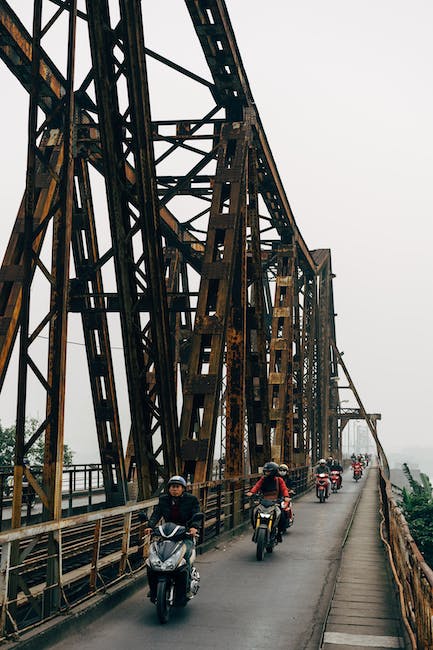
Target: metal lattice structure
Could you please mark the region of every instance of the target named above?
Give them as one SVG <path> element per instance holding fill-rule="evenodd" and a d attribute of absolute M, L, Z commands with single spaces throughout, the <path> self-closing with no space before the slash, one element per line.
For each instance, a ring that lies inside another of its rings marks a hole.
<path fill-rule="evenodd" d="M 44 504 L 45 519 L 60 518 L 68 314 L 73 312 L 81 316 L 107 502 L 116 505 L 127 500 L 128 480 L 136 470 L 140 499 L 151 496 L 169 473 L 181 472 L 197 483 L 211 479 L 217 433 L 224 412 L 225 476 L 237 476 L 256 469 L 272 456 L 298 467 L 340 448 L 337 408 L 335 333 L 330 250 L 309 251 L 295 222 L 251 92 L 224 0 L 185 0 L 186 9 L 209 72 L 208 79 L 145 47 L 143 26 L 146 22 L 146 5 L 134 0 L 35 0 L 31 34 L 6 0 L 0 0 L 0 57 L 30 95 L 26 189 L 0 270 L 0 388 L 7 374 L 14 345 L 19 345 L 19 384 L 17 410 L 15 485 L 19 485 L 24 471 Z M 194 116 L 159 120 L 150 110 L 153 90 L 147 72 L 149 61 L 156 62 L 207 94 L 207 110 Z M 131 426 L 128 445 L 123 445 L 110 337 L 110 317 L 118 315 L 122 336 Z M 23 438 L 30 376 L 45 393 L 45 419 L 30 441 Z M 39 481 L 24 464 L 25 453 L 43 436 L 45 447 L 44 474 Z M 77 30 L 87 38 L 92 61 L 82 83 L 76 84 L 75 68 L 81 52 L 76 46 Z M 58 29 L 67 59 L 66 74 L 61 73 L 45 41 Z M 95 207 L 95 173 L 104 179 L 106 208 L 103 216 Z M 44 331 L 49 339 L 44 360 L 34 359 L 31 344 Z M 20 526 L 21 493 L 14 490 L 14 527 Z M 46 281 L 46 305 L 42 310 L 37 286 Z"/>

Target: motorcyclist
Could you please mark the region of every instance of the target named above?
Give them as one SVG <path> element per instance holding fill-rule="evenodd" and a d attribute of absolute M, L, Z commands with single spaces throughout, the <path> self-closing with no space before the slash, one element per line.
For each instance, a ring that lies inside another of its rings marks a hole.
<path fill-rule="evenodd" d="M 343 472 L 343 467 L 340 462 L 336 459 L 334 459 L 330 467 L 331 472 L 332 471 L 336 471 L 340 472 L 340 479 L 339 484 L 340 488 L 342 486 Z"/>
<path fill-rule="evenodd" d="M 323 458 L 321 458 L 318 464 L 315 469 L 315 474 L 325 473 L 329 474 L 330 470 L 329 466 L 327 464 L 326 460 Z"/>
<path fill-rule="evenodd" d="M 287 504 L 290 500 L 289 491 L 283 479 L 278 474 L 279 466 L 274 462 L 267 462 L 263 467 L 263 475 L 251 489 L 246 493 L 249 497 L 259 492 L 262 494 L 265 499 L 276 500 L 281 497 Z M 282 532 L 284 529 L 284 524 L 281 515 L 278 520 L 277 541 L 282 542 Z"/>
<path fill-rule="evenodd" d="M 363 466 L 360 460 L 356 459 L 352 464 L 352 469 L 355 475 L 356 470 L 357 471 L 359 471 L 361 477 L 363 474 Z"/>
<path fill-rule="evenodd" d="M 289 473 L 289 469 L 286 464 L 282 463 L 278 469 L 278 474 L 284 481 L 289 492 L 289 497 L 295 493 L 295 485 L 294 481 L 290 478 Z M 283 520 L 286 530 L 290 525 L 294 516 L 291 502 L 290 500 L 287 508 L 282 509 L 282 516 Z"/>
<path fill-rule="evenodd" d="M 200 512 L 200 506 L 198 498 L 186 491 L 186 481 L 182 476 L 176 475 L 170 478 L 167 484 L 167 494 L 160 495 L 158 503 L 154 508 L 151 516 L 148 522 L 148 527 L 144 530 L 145 534 L 150 534 L 161 519 L 180 525 L 185 526 L 192 537 L 196 538 L 200 530 L 203 518 L 203 516 Z M 186 538 L 184 541 L 186 547 L 185 559 L 190 569 L 190 559 L 194 544 L 193 539 Z M 153 594 L 148 593 L 151 599 Z"/>
<path fill-rule="evenodd" d="M 325 459 L 321 457 L 318 464 L 315 469 L 315 474 L 316 476 L 320 474 L 326 474 L 328 475 L 327 486 L 326 497 L 329 497 L 330 482 L 329 478 L 330 470 Z"/>

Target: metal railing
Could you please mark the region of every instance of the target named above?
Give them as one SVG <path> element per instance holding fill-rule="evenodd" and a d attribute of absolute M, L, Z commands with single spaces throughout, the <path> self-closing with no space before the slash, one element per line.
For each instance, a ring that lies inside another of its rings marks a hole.
<path fill-rule="evenodd" d="M 118 582 L 143 570 L 148 541 L 144 534 L 145 524 L 140 523 L 137 512 L 151 508 L 157 502 L 156 498 L 147 501 L 78 515 L 55 521 L 42 523 L 0 533 L 1 558 L 0 563 L 0 638 L 19 634 L 73 607 Z M 236 479 L 228 479 L 190 486 L 193 493 L 199 497 L 205 521 L 198 549 L 204 550 L 223 534 L 234 535 L 249 524 L 251 501 L 245 494 L 259 475 L 250 475 Z M 291 471 L 298 495 L 312 486 L 312 474 L 310 466 Z"/>
<path fill-rule="evenodd" d="M 100 464 L 78 464 L 64 467 L 62 481 L 63 509 L 71 516 L 77 504 L 77 496 L 85 499 L 84 507 L 91 508 L 95 503 L 95 496 L 98 495 L 98 507 L 102 507 L 101 498 L 103 491 L 103 481 L 102 468 Z M 0 531 L 8 528 L 10 523 L 13 487 L 11 483 L 14 473 L 14 466 L 0 466 Z M 34 522 L 35 517 L 33 508 L 34 502 L 38 503 L 38 498 L 31 487 L 27 489 L 32 493 L 30 500 L 26 491 L 23 496 L 23 511 L 22 524 L 28 525 Z M 42 476 L 43 467 L 31 466 L 32 472 L 35 476 Z"/>
<path fill-rule="evenodd" d="M 382 513 L 383 519 L 381 529 L 382 538 L 387 548 L 391 567 L 399 592 L 400 603 L 402 616 L 413 650 L 431 650 L 433 646 L 433 572 L 424 559 L 411 535 L 408 525 L 403 514 L 395 501 L 389 477 L 389 470 L 384 452 L 380 446 L 379 451 L 379 460 L 380 464 L 379 481 Z"/>

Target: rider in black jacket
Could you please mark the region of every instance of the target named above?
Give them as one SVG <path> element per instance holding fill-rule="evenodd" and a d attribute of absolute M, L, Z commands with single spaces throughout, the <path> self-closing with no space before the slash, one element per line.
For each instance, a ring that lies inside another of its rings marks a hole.
<path fill-rule="evenodd" d="M 162 518 L 166 521 L 185 526 L 191 534 L 196 535 L 201 527 L 202 516 L 200 513 L 200 506 L 197 497 L 185 491 L 186 483 L 183 477 L 175 476 L 170 478 L 168 485 L 168 494 L 160 495 L 158 504 L 155 506 L 148 523 L 148 527 L 145 532 L 150 532 Z"/>
<path fill-rule="evenodd" d="M 184 478 L 176 475 L 171 477 L 167 484 L 168 493 L 160 496 L 159 501 L 156 505 L 148 522 L 148 526 L 145 530 L 146 534 L 150 534 L 160 520 L 163 519 L 168 522 L 184 526 L 193 537 L 197 536 L 201 527 L 203 516 L 200 512 L 200 506 L 197 497 L 185 491 L 186 489 L 186 482 Z M 187 548 L 187 550 L 184 557 L 190 569 L 190 559 L 194 544 L 192 539 L 185 539 L 184 542 Z M 154 594 L 149 593 L 150 599 L 154 598 Z"/>

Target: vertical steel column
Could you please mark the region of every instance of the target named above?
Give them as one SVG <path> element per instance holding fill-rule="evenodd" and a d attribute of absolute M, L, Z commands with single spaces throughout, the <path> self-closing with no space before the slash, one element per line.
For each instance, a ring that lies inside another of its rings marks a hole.
<path fill-rule="evenodd" d="M 104 168 L 114 261 L 118 291 L 120 316 L 124 349 L 131 419 L 131 428 L 134 441 L 134 453 L 136 460 L 139 492 L 138 499 L 148 498 L 158 485 L 158 464 L 152 449 L 152 419 L 156 408 L 149 394 L 143 337 L 140 316 L 140 310 L 132 236 L 131 197 L 125 169 L 125 156 L 123 148 L 123 120 L 120 114 L 117 87 L 117 73 L 113 53 L 115 36 L 110 24 L 109 6 L 106 0 L 87 0 L 90 45 L 95 76 L 95 86 L 102 146 L 104 154 Z M 167 461 L 167 470 L 171 464 Z"/>
<path fill-rule="evenodd" d="M 41 90 L 39 72 L 41 53 L 40 45 L 42 30 L 42 0 L 37 0 L 34 5 L 32 52 L 32 79 L 29 110 L 28 149 L 25 206 L 23 251 L 22 256 L 23 279 L 19 321 L 21 329 L 19 359 L 16 434 L 13 501 L 11 526 L 15 528 L 21 526 L 22 486 L 24 471 L 24 458 L 26 450 L 25 435 L 28 369 L 32 362 L 29 350 L 33 338 L 29 334 L 31 286 L 34 268 L 33 255 L 36 192 L 38 120 L 38 108 Z M 8 585 L 10 598 L 15 604 L 19 586 L 18 572 L 13 571 Z M 51 417 L 49 406 L 50 391 L 57 388 L 53 383 L 53 377 L 49 375 L 51 356 L 48 363 L 47 395 L 47 414 Z M 10 554 L 12 564 L 18 567 L 20 554 L 19 544 L 16 542 L 11 545 Z M 55 487 L 46 483 L 45 488 L 48 499 L 44 498 L 45 505 L 54 503 Z M 47 572 L 47 584 L 50 579 L 50 569 L 55 563 L 55 558 Z M 57 458 L 52 459 L 55 473 Z M 57 418 L 55 424 L 62 426 L 62 421 Z M 11 607 L 13 620 L 16 604 Z M 54 307 L 49 311 L 58 317 Z M 41 238 L 34 243 L 37 249 Z M 54 506 L 49 514 L 54 517 Z M 28 472 L 27 477 L 34 479 Z M 13 340 L 13 333 L 9 343 Z"/>
<path fill-rule="evenodd" d="M 330 403 L 330 337 L 329 316 L 330 294 L 330 281 L 329 272 L 326 262 L 320 270 L 319 275 L 319 351 L 318 366 L 320 389 L 320 444 L 319 455 L 327 458 L 330 454 L 330 419 L 329 415 Z"/>
<path fill-rule="evenodd" d="M 180 452 L 178 432 L 174 366 L 171 345 L 166 288 L 163 271 L 164 267 L 153 147 L 148 84 L 144 46 L 143 22 L 140 3 L 135 0 L 120 0 L 120 4 L 123 27 L 124 48 L 131 119 L 132 141 L 131 145 L 134 157 L 136 172 L 136 190 L 141 219 L 142 240 L 145 259 L 148 297 L 151 301 L 150 314 L 150 324 L 152 339 L 152 355 L 154 359 L 162 440 L 165 472 L 169 475 L 177 472 Z"/>
<path fill-rule="evenodd" d="M 308 464 L 309 454 L 314 465 L 316 463 L 317 457 L 318 406 L 317 393 L 317 360 L 316 321 L 316 275 L 307 272 L 304 277 L 304 298 L 302 326 L 303 372 L 303 395 L 305 407 L 303 421 L 303 436 L 305 456 L 304 464 Z"/>
<path fill-rule="evenodd" d="M 77 278 L 72 281 L 72 292 L 69 310 L 81 312 L 91 388 L 106 500 L 109 505 L 123 505 L 128 498 L 123 449 L 108 326 L 103 289 L 102 273 L 98 263 L 100 258 L 99 253 L 88 166 L 84 158 L 76 160 L 75 171 L 77 182 L 77 194 L 74 209 L 72 247 Z"/>
<path fill-rule="evenodd" d="M 245 427 L 245 374 L 246 352 L 246 306 L 247 302 L 246 291 L 247 280 L 246 275 L 246 234 L 245 205 L 243 200 L 239 212 L 239 234 L 235 245 L 236 249 L 234 260 L 231 302 L 228 320 L 226 340 L 226 434 L 225 438 L 226 452 L 225 478 L 237 477 L 243 475 L 245 471 L 245 451 L 244 447 Z M 245 195 L 245 178 L 241 186 L 241 194 Z"/>
<path fill-rule="evenodd" d="M 17 409 L 13 498 L 11 527 L 15 528 L 21 526 L 22 485 L 24 462 L 25 431 L 29 349 L 30 293 L 32 278 L 33 233 L 33 219 L 35 199 L 36 159 L 39 93 L 40 87 L 38 74 L 41 54 L 40 45 L 42 26 L 42 0 L 35 0 L 33 20 L 32 65 L 32 80 L 29 109 L 28 138 L 24 231 L 22 299 L 20 317 L 20 341 L 18 379 Z M 12 548 L 12 560 L 16 559 L 18 548 Z"/>
<path fill-rule="evenodd" d="M 305 465 L 304 441 L 303 436 L 304 401 L 303 387 L 303 349 L 301 343 L 302 332 L 301 331 L 300 299 L 303 276 L 297 264 L 295 264 L 294 283 L 294 302 L 293 317 L 294 321 L 293 360 L 293 465 Z"/>
<path fill-rule="evenodd" d="M 25 284 L 32 281 L 34 270 L 44 239 L 48 225 L 50 221 L 49 217 L 58 198 L 58 189 L 59 179 L 63 162 L 63 140 L 61 132 L 55 128 L 45 132 L 38 148 L 38 153 L 35 162 L 35 182 L 30 184 L 34 189 L 33 210 L 27 210 L 26 205 L 31 198 L 27 190 L 24 194 L 6 250 L 0 271 L 0 390 L 2 389 L 20 323 L 22 302 L 22 291 Z M 24 273 L 25 229 L 26 210 L 33 220 L 30 257 L 31 265 L 31 279 L 26 278 Z"/>
<path fill-rule="evenodd" d="M 47 427 L 45 435 L 45 459 L 43 481 L 47 494 L 49 507 L 45 514 L 46 518 L 57 519 L 61 517 L 61 501 L 63 454 L 64 412 L 65 388 L 67 322 L 69 279 L 69 268 L 71 245 L 72 219 L 74 188 L 73 179 L 74 169 L 73 150 L 74 128 L 74 95 L 73 91 L 75 55 L 76 17 L 76 0 L 72 0 L 70 6 L 68 43 L 67 82 L 64 117 L 64 154 L 63 173 L 60 185 L 60 208 L 53 220 L 52 288 L 50 304 L 52 313 L 57 315 L 50 321 L 48 383 L 51 388 L 47 395 Z"/>
<path fill-rule="evenodd" d="M 250 467 L 250 472 L 256 472 L 271 456 L 268 393 L 267 360 L 266 352 L 267 340 L 267 325 L 265 321 L 264 271 L 262 263 L 258 203 L 258 175 L 257 154 L 255 149 L 249 148 L 248 156 L 247 228 L 251 231 L 251 237 L 250 248 L 248 252 L 248 281 L 251 297 L 248 305 L 247 322 L 247 345 L 246 394 L 248 429 L 248 443 Z"/>
<path fill-rule="evenodd" d="M 207 480 L 211 476 L 220 393 L 226 331 L 232 292 L 235 258 L 238 253 L 240 232 L 241 212 L 245 204 L 244 178 L 249 128 L 238 123 L 223 126 L 214 185 L 206 246 L 204 256 L 187 382 L 184 391 L 184 399 L 181 422 L 182 457 L 184 462 L 184 473 L 192 475 L 195 482 Z"/>
<path fill-rule="evenodd" d="M 269 378 L 269 394 L 271 427 L 275 429 L 275 437 L 272 449 L 272 457 L 278 462 L 284 462 L 293 465 L 293 352 L 294 330 L 293 316 L 295 277 L 295 259 L 296 251 L 293 245 L 280 244 L 278 248 L 278 265 L 272 321 L 272 335 L 270 347 Z"/>
<path fill-rule="evenodd" d="M 45 434 L 45 449 L 43 481 L 48 503 L 44 510 L 44 519 L 60 519 L 62 507 L 62 480 L 66 366 L 66 356 L 69 280 L 74 190 L 74 161 L 73 156 L 75 111 L 74 96 L 75 47 L 76 35 L 77 0 L 71 0 L 69 10 L 67 73 L 63 131 L 64 135 L 64 158 L 63 173 L 60 185 L 60 209 L 56 214 L 53 221 L 52 287 L 50 304 L 52 313 L 56 315 L 50 322 L 49 339 L 49 351 L 48 384 L 51 388 L 47 394 L 47 426 Z M 53 612 L 60 606 L 61 596 L 61 538 L 52 532 L 48 537 L 48 556 L 46 586 L 44 607 L 46 612 Z"/>

